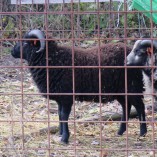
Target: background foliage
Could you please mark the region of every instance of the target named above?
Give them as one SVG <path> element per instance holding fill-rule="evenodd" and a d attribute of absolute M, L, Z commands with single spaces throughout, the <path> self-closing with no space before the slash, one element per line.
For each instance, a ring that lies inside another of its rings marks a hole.
<path fill-rule="evenodd" d="M 129 12 L 125 15 L 125 7 L 128 11 L 129 6 L 125 6 L 123 3 L 119 2 L 84 3 L 64 4 L 59 4 L 39 5 L 36 4 L 32 5 L 11 5 L 9 0 L 2 0 L 1 12 L 8 12 L 8 14 L 4 14 L 0 15 L 1 23 L 0 27 L 1 33 L 0 38 L 5 39 L 9 39 L 19 38 L 21 34 L 20 32 L 24 33 L 26 31 L 36 28 L 43 30 L 48 30 L 48 35 L 52 37 L 60 39 L 78 38 L 83 40 L 89 38 L 95 38 L 99 37 L 104 39 L 109 38 L 118 38 L 131 37 L 135 38 L 143 36 L 156 36 L 157 32 L 156 29 L 156 25 L 153 26 L 153 30 L 151 33 L 150 26 L 151 28 L 150 20 L 141 13 L 137 13 Z M 48 11 L 48 14 L 45 14 L 45 11 Z M 111 11 L 115 11 L 112 14 Z M 20 11 L 23 14 L 19 14 Z M 125 35 L 125 29 L 127 33 Z M 10 44 L 13 42 L 7 42 Z M 105 41 L 108 42 L 108 40 Z"/>

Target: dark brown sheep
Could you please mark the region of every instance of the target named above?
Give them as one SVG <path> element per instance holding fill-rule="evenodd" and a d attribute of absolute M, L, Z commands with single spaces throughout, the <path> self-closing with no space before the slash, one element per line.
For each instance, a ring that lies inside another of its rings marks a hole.
<path fill-rule="evenodd" d="M 49 98 L 55 100 L 58 104 L 59 110 L 58 112 L 59 116 L 59 120 L 65 122 L 60 122 L 60 135 L 62 135 L 61 141 L 67 143 L 69 138 L 69 131 L 67 122 L 71 111 L 71 107 L 73 103 L 73 93 L 76 93 L 75 99 L 81 101 L 90 101 L 99 102 L 99 95 L 101 92 L 101 102 L 105 102 L 110 101 L 117 99 L 122 106 L 123 111 L 122 120 L 118 134 L 121 135 L 125 132 L 126 128 L 126 124 L 125 122 L 129 117 L 131 106 L 132 104 L 136 108 L 139 116 L 139 120 L 142 121 L 140 125 L 140 135 L 142 136 L 146 134 L 147 130 L 146 126 L 145 119 L 144 105 L 142 99 L 143 98 L 142 94 L 140 95 L 125 96 L 125 92 L 132 93 L 143 93 L 143 87 L 142 74 L 141 70 L 135 69 L 127 69 L 127 79 L 126 81 L 125 78 L 124 60 L 125 48 L 128 54 L 131 50 L 128 46 L 126 47 L 124 43 L 106 44 L 99 47 L 96 47 L 89 49 L 84 50 L 75 48 L 74 51 L 74 59 L 72 62 L 72 48 L 58 45 L 53 41 L 47 41 L 48 49 L 48 58 L 46 57 L 45 40 L 44 34 L 39 30 L 33 30 L 25 34 L 24 39 L 22 43 L 17 43 L 14 47 L 12 51 L 12 55 L 16 58 L 20 58 L 21 54 L 20 50 L 22 49 L 22 58 L 28 61 L 29 66 L 31 66 L 30 71 L 35 82 L 39 89 L 41 93 L 45 93 L 45 98 L 48 92 L 49 94 Z M 40 68 L 35 66 L 46 66 L 48 62 L 49 69 L 44 68 Z M 100 54 L 100 60 L 101 70 L 98 66 L 99 64 L 99 52 Z M 127 91 L 125 91 L 125 82 L 127 81 L 127 87 Z M 34 38 L 39 40 L 36 42 L 32 41 L 33 37 Z M 74 61 L 75 68 L 70 67 Z M 128 115 L 126 118 L 126 103 L 127 105 L 127 111 Z M 113 68 L 105 66 L 116 66 Z M 76 66 L 85 66 L 81 68 Z M 121 68 L 117 68 L 117 66 L 122 66 Z M 73 85 L 73 77 L 74 79 L 74 88 Z M 92 66 L 87 68 L 86 66 Z M 97 67 L 91 67 L 96 65 Z M 49 78 L 47 84 L 47 78 Z M 60 66 L 62 67 L 55 67 Z"/>

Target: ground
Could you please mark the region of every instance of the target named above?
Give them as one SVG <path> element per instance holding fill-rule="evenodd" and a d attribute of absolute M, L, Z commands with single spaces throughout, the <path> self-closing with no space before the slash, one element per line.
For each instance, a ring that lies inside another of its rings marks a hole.
<path fill-rule="evenodd" d="M 65 145 L 60 143 L 60 139 L 58 135 L 58 125 L 57 104 L 53 101 L 48 101 L 41 96 L 33 81 L 29 72 L 28 68 L 14 68 L 14 66 L 22 65 L 27 65 L 25 62 L 18 59 L 14 59 L 9 53 L 2 53 L 0 60 L 0 66 L 4 66 L 0 70 L 0 122 L 0 156 L 5 157 L 16 157 L 20 156 L 25 157 L 38 157 L 42 156 L 61 157 L 124 157 L 128 156 L 131 157 L 146 157 L 157 156 L 156 146 L 157 140 L 156 133 L 157 135 L 157 128 L 155 118 L 156 114 L 147 115 L 148 134 L 144 137 L 139 137 L 139 125 L 137 117 L 129 120 L 128 127 L 128 137 L 126 132 L 123 136 L 117 136 L 117 132 L 119 125 L 119 121 L 113 121 L 112 116 L 121 113 L 121 108 L 117 101 L 101 105 L 90 102 L 75 102 L 69 121 L 70 131 L 71 134 L 69 144 Z M 104 121 L 100 121 L 100 114 L 103 120 L 106 114 L 109 117 Z M 150 103 L 151 98 L 147 97 L 145 100 L 146 104 Z M 47 128 L 51 128 L 51 134 L 49 132 Z M 154 125 L 150 122 L 155 122 Z M 22 90 L 24 94 L 21 94 Z M 152 121 L 153 117 L 155 121 Z"/>

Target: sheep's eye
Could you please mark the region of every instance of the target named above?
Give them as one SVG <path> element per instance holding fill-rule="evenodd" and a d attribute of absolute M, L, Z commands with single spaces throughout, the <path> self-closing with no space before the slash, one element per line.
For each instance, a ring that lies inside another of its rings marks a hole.
<path fill-rule="evenodd" d="M 137 48 L 135 51 L 136 54 L 139 54 L 139 50 Z"/>
<path fill-rule="evenodd" d="M 141 54 L 144 54 L 146 51 L 142 49 L 140 51 Z"/>
<path fill-rule="evenodd" d="M 24 46 L 25 46 L 29 43 L 24 42 L 23 45 Z"/>
<path fill-rule="evenodd" d="M 140 56 L 144 55 L 145 53 L 146 52 L 142 49 L 138 50 L 136 50 L 137 55 Z"/>

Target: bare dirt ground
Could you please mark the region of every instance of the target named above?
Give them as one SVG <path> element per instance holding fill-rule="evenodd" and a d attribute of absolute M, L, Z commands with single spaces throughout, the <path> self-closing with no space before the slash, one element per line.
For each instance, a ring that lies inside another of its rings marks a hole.
<path fill-rule="evenodd" d="M 31 78 L 28 68 L 13 68 L 13 66 L 22 64 L 26 65 L 26 63 L 12 57 L 10 54 L 6 53 L 1 56 L 0 61 L 0 66 L 7 66 L 0 69 L 0 156 L 5 157 L 49 157 L 47 156 L 56 157 L 127 157 L 125 156 L 134 157 L 146 157 L 157 156 L 157 149 L 156 145 L 157 141 L 157 137 L 156 114 L 147 115 L 148 134 L 144 137 L 139 138 L 139 124 L 136 118 L 130 120 L 128 124 L 128 137 L 126 133 L 122 136 L 117 136 L 117 131 L 119 126 L 119 122 L 112 121 L 112 115 L 121 113 L 121 107 L 115 100 L 114 102 L 100 105 L 90 102 L 75 102 L 70 118 L 69 123 L 71 135 L 70 140 L 68 145 L 62 144 L 59 142 L 58 129 L 58 125 L 57 104 L 53 101 L 49 101 L 45 99 L 39 94 L 37 89 Z M 95 117 L 100 117 L 100 108 L 101 110 L 101 116 L 110 115 L 107 120 L 101 122 L 99 118 L 95 121 Z M 151 98 L 150 98 L 145 99 L 146 104 L 151 104 Z M 43 128 L 48 128 L 51 127 L 51 133 Z M 85 120 L 93 118 L 93 122 L 85 121 Z"/>

